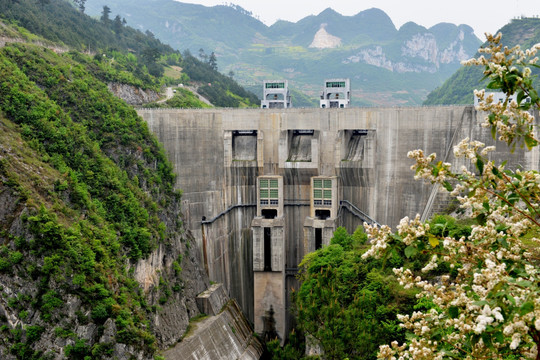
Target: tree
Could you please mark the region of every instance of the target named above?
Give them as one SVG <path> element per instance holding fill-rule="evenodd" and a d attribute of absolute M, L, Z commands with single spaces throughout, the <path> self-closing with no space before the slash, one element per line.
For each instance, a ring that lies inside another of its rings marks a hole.
<path fill-rule="evenodd" d="M 413 292 L 405 290 L 395 283 L 393 276 L 389 272 L 392 268 L 385 267 L 381 261 L 361 258 L 362 252 L 355 242 L 365 240 L 361 227 L 352 236 L 341 226 L 335 232 L 330 244 L 306 256 L 300 265 L 299 278 L 302 284 L 299 290 L 293 293 L 296 314 L 299 330 L 307 336 L 306 342 L 320 346 L 325 359 L 374 359 L 379 345 L 395 339 L 404 340 L 404 333 L 397 325 L 396 316 L 398 312 L 410 313 L 415 302 Z"/>
<path fill-rule="evenodd" d="M 158 60 L 161 55 L 161 54 L 158 48 L 148 46 L 143 50 L 141 55 L 144 63 L 147 64 L 155 63 Z"/>
<path fill-rule="evenodd" d="M 122 32 L 123 28 L 122 19 L 121 21 L 120 15 L 116 15 L 116 16 L 113 21 L 113 30 L 114 30 L 116 34 L 120 34 Z"/>
<path fill-rule="evenodd" d="M 373 245 L 364 257 L 380 257 L 391 251 L 396 241 L 410 257 L 421 252 L 429 255 L 430 260 L 420 272 L 404 267 L 393 269 L 400 282 L 408 288 L 418 287 L 420 298 L 434 304 L 430 309 L 399 317 L 403 327 L 410 332 L 409 341 L 400 345 L 397 341 L 380 347 L 379 359 L 523 359 L 540 359 L 540 278 L 537 251 L 540 228 L 540 174 L 536 171 L 524 169 L 513 170 L 506 168 L 506 162 L 498 164 L 488 158 L 488 154 L 496 148 L 465 138 L 454 149 L 454 155 L 470 161 L 470 167 L 454 171 L 449 164 L 436 161 L 436 154 L 425 156 L 422 150 L 411 151 L 408 156 L 415 160 L 416 177 L 439 184 L 458 200 L 461 207 L 474 223 L 471 232 L 453 238 L 444 232 L 430 234 L 430 225 L 421 222 L 419 218 L 402 220 L 394 235 L 386 225 L 380 228 L 366 226 Z M 477 109 L 488 113 L 482 126 L 491 128 L 493 137 L 507 144 L 511 152 L 518 146 L 530 150 L 538 146 L 531 109 L 540 109 L 539 97 L 532 85 L 531 66 L 537 67 L 539 44 L 523 52 L 518 46 L 510 49 L 501 45 L 501 34 L 496 36 L 488 35 L 488 46 L 479 50 L 483 55 L 465 62 L 466 65 L 481 65 L 488 80 L 487 88 L 503 91 L 507 96 L 503 103 L 493 102 L 493 96 L 481 91 L 474 91 L 481 101 Z M 430 281 L 425 277 L 439 268 L 444 263 L 450 270 L 436 281 Z M 517 94 L 517 100 L 508 100 L 512 94 Z M 525 246 L 525 238 L 533 245 Z"/>
<path fill-rule="evenodd" d="M 106 5 L 104 5 L 103 8 L 102 12 L 101 21 L 106 24 L 109 24 L 110 22 L 110 17 L 111 9 Z"/>
<path fill-rule="evenodd" d="M 146 30 L 145 33 L 147 36 L 153 39 L 155 38 L 155 36 L 152 31 L 148 30 Z"/>
<path fill-rule="evenodd" d="M 208 56 L 205 52 L 203 48 L 200 48 L 199 51 L 199 57 L 200 61 L 204 62 L 205 64 L 208 60 Z"/>
<path fill-rule="evenodd" d="M 85 6 L 86 0 L 74 0 L 75 5 L 77 5 L 82 14 L 85 10 Z"/>
<path fill-rule="evenodd" d="M 143 50 L 141 55 L 143 63 L 145 64 L 150 74 L 156 77 L 161 77 L 164 72 L 164 68 L 162 64 L 157 63 L 157 61 L 161 55 L 161 54 L 158 48 L 148 46 Z"/>
<path fill-rule="evenodd" d="M 209 58 L 208 63 L 213 70 L 217 71 L 218 67 L 217 66 L 217 58 L 214 52 L 212 52 Z"/>

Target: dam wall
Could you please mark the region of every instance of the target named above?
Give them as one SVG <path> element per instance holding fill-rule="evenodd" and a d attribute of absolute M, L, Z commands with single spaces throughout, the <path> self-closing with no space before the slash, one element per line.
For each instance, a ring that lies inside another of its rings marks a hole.
<path fill-rule="evenodd" d="M 485 114 L 477 113 L 473 106 L 439 106 L 434 107 L 316 109 L 139 109 L 139 113 L 164 146 L 178 176 L 176 187 L 183 190 L 183 210 L 188 227 L 196 238 L 211 280 L 223 283 L 229 295 L 235 298 L 258 332 L 263 330 L 263 315 L 274 302 L 277 333 L 284 338 L 290 328 L 289 305 L 289 290 L 299 285 L 293 275 L 306 252 L 328 243 L 333 229 L 343 225 L 351 232 L 367 218 L 395 227 L 404 216 L 414 217 L 418 213 L 427 216 L 448 206 L 448 196 L 426 183 L 414 180 L 414 172 L 409 169 L 414 162 L 406 157 L 409 150 L 422 149 L 428 154 L 435 152 L 440 160 L 449 162 L 458 168 L 464 163 L 453 158 L 452 147 L 465 137 L 493 144 L 489 130 L 480 126 Z M 540 157 L 537 149 L 528 153 L 518 150 L 510 157 L 509 166 L 537 169 Z M 268 193 L 258 181 L 265 178 L 279 179 L 281 186 L 270 190 L 280 194 L 273 200 L 276 207 L 262 212 L 263 197 Z M 317 200 L 314 179 L 328 180 L 329 199 Z M 508 150 L 503 147 L 490 155 L 494 158 L 509 159 Z M 315 209 L 317 203 L 328 207 Z M 270 253 L 266 262 L 263 254 Z M 264 286 L 272 283 L 272 290 Z"/>

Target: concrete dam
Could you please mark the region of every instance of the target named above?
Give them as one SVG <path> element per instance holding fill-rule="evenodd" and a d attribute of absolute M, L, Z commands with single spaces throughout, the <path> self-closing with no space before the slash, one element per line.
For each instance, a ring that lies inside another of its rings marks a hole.
<path fill-rule="evenodd" d="M 436 152 L 439 159 L 461 167 L 463 159 L 454 159 L 452 149 L 461 139 L 468 137 L 488 144 L 493 143 L 489 130 L 480 127 L 485 114 L 477 113 L 473 106 L 443 106 L 439 107 L 312 109 L 139 109 L 139 113 L 164 146 L 178 176 L 176 186 L 183 191 L 182 205 L 187 228 L 194 234 L 210 279 L 223 284 L 229 296 L 236 298 L 245 314 L 260 334 L 264 330 L 264 314 L 272 307 L 278 334 L 284 339 L 293 325 L 289 314 L 291 289 L 299 286 L 295 276 L 298 266 L 305 254 L 329 243 L 334 230 L 344 225 L 350 233 L 365 221 L 396 226 L 403 216 L 413 217 L 418 213 L 427 219 L 432 213 L 446 210 L 450 205 L 448 196 L 434 186 L 413 179 L 415 173 L 409 169 L 414 162 L 406 157 L 408 151 L 420 148 L 428 154 Z M 538 170 L 540 155 L 537 148 L 531 152 L 515 151 L 509 164 Z M 491 157 L 509 159 L 508 150 L 502 145 Z"/>

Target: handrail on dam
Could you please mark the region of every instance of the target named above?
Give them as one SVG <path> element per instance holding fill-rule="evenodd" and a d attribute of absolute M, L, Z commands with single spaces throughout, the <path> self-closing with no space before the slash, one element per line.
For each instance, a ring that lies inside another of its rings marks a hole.
<path fill-rule="evenodd" d="M 347 209 L 350 213 L 359 218 L 363 221 L 369 224 L 373 225 L 381 226 L 379 223 L 350 202 L 346 200 L 340 200 L 340 211 L 342 207 L 343 208 Z M 258 206 L 255 204 L 236 204 L 231 206 L 225 210 L 221 212 L 213 218 L 209 220 L 202 219 L 201 224 L 211 224 L 220 218 L 236 208 L 254 207 Z M 310 204 L 305 202 L 289 202 L 283 205 L 287 206 L 310 206 Z"/>
<path fill-rule="evenodd" d="M 258 205 L 254 204 L 236 204 L 231 206 L 225 210 L 221 212 L 213 218 L 209 220 L 203 220 L 202 219 L 201 224 L 210 224 L 214 222 L 221 217 L 225 215 L 236 208 L 251 207 L 255 207 Z M 284 203 L 284 206 L 310 206 L 309 201 L 308 199 L 307 202 L 288 202 Z"/>
<path fill-rule="evenodd" d="M 350 213 L 359 218 L 363 221 L 371 225 L 382 226 L 378 222 L 362 211 L 357 207 L 348 201 L 346 200 L 341 200 L 340 203 L 340 209 L 344 208 L 347 209 Z"/>
<path fill-rule="evenodd" d="M 254 204 L 236 204 L 231 206 L 217 215 L 213 218 L 209 220 L 204 220 L 204 218 L 201 222 L 201 224 L 210 224 L 214 222 L 221 217 L 225 215 L 236 208 L 249 207 L 255 207 L 258 205 Z"/>

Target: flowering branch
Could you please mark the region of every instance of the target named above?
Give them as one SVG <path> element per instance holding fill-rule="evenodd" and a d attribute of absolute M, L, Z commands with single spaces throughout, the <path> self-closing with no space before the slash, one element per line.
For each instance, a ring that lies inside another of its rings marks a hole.
<path fill-rule="evenodd" d="M 364 224 L 372 245 L 363 257 L 380 257 L 390 251 L 395 241 L 403 243 L 407 257 L 419 253 L 428 254 L 430 259 L 417 275 L 410 269 L 393 269 L 401 285 L 407 288 L 415 287 L 419 289 L 418 297 L 427 299 L 433 304 L 429 309 L 398 316 L 401 326 L 410 332 L 409 342 L 401 345 L 395 342 L 380 347 L 378 359 L 507 359 L 516 357 L 540 360 L 540 275 L 532 254 L 524 246 L 522 240 L 523 234 L 540 234 L 539 206 L 540 192 L 540 174 L 532 170 L 510 170 L 487 159 L 487 155 L 496 148 L 467 138 L 461 141 L 454 149 L 454 156 L 468 159 L 474 172 L 463 166 L 459 172 L 453 171 L 450 163 L 436 162 L 436 154 L 425 155 L 422 150 L 411 151 L 407 157 L 414 159 L 415 178 L 440 184 L 457 199 L 466 214 L 477 221 L 469 235 L 458 237 L 433 235 L 429 225 L 421 222 L 419 217 L 402 219 L 394 235 L 388 227 L 377 228 Z M 540 109 L 540 101 L 537 91 L 532 87 L 531 66 L 537 67 L 539 44 L 523 52 L 519 46 L 511 48 L 502 47 L 500 34 L 487 36 L 489 46 L 479 50 L 482 56 L 466 61 L 465 65 L 483 65 L 489 89 L 499 89 L 507 94 L 503 103 L 493 101 L 493 94 L 486 94 L 484 90 L 474 92 L 480 101 L 477 109 L 486 113 L 482 126 L 491 128 L 493 138 L 507 143 L 513 152 L 516 146 L 530 150 L 539 145 L 535 132 L 534 118 L 529 111 L 534 107 Z M 443 261 L 453 270 L 434 281 L 428 275 Z M 533 238 L 531 242 L 540 243 L 539 239 Z M 514 100 L 508 100 L 514 94 L 518 94 Z"/>

